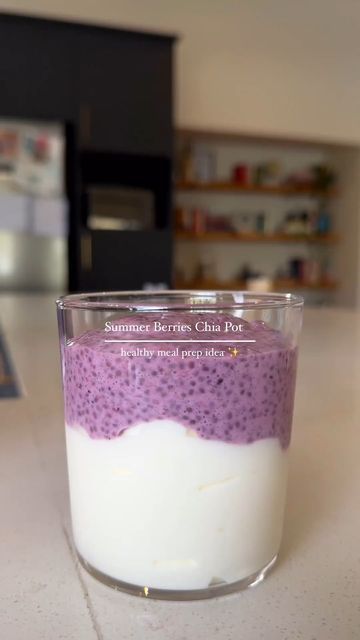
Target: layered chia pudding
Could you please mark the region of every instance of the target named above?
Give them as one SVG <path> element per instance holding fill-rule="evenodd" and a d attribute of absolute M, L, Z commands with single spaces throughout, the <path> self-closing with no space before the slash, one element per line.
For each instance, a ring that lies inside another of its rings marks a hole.
<path fill-rule="evenodd" d="M 80 556 L 94 571 L 115 581 L 148 589 L 191 591 L 250 581 L 272 563 L 278 552 L 281 537 L 286 487 L 287 461 L 293 411 L 297 350 L 294 338 L 260 320 L 248 321 L 231 311 L 205 313 L 196 310 L 191 312 L 116 313 L 99 328 L 87 330 L 64 342 L 62 352 L 69 479 L 74 539 Z M 205 315 L 210 329 L 199 334 L 194 328 L 204 321 Z M 154 323 L 169 328 L 164 333 L 154 332 Z M 230 323 L 233 330 L 224 332 L 225 323 Z"/>

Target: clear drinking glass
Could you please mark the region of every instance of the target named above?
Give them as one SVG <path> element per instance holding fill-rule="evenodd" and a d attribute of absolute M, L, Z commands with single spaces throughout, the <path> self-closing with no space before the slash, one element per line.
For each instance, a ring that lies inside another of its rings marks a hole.
<path fill-rule="evenodd" d="M 57 300 L 64 393 L 67 451 L 73 534 L 80 562 L 94 576 L 110 586 L 139 595 L 171 599 L 207 598 L 237 590 L 260 582 L 276 560 L 282 533 L 297 357 L 297 340 L 301 326 L 303 299 L 289 294 L 254 294 L 238 292 L 174 292 L 132 292 L 70 295 Z"/>

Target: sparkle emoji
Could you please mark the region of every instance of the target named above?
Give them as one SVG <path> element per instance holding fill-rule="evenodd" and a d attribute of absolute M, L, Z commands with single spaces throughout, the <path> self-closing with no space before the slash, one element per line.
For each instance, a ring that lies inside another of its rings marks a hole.
<path fill-rule="evenodd" d="M 231 355 L 231 357 L 235 357 L 241 352 L 235 347 L 231 348 L 229 348 L 229 351 Z"/>

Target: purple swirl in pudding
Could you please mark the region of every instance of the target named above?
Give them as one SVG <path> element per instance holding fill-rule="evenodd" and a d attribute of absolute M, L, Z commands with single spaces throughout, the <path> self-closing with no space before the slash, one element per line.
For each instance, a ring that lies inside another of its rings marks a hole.
<path fill-rule="evenodd" d="M 92 438 L 117 438 L 127 429 L 140 423 L 163 419 L 173 420 L 195 431 L 201 438 L 243 444 L 270 437 L 278 437 L 283 449 L 289 445 L 292 419 L 296 369 L 297 351 L 281 333 L 258 321 L 250 322 L 224 314 L 211 315 L 211 323 L 223 326 L 227 320 L 241 328 L 241 332 L 195 332 L 193 328 L 197 320 L 202 321 L 205 317 L 201 313 L 184 316 L 167 313 L 153 316 L 136 314 L 112 320 L 112 326 L 121 325 L 122 331 L 95 330 L 85 333 L 64 347 L 64 384 L 66 421 L 69 426 L 82 426 Z M 173 329 L 161 334 L 152 330 L 154 321 L 173 325 Z M 112 342 L 108 340 L 141 340 L 148 339 L 169 339 L 164 343 L 142 342 Z M 150 329 L 142 333 L 133 329 L 134 323 L 150 325 Z M 209 343 L 176 343 L 171 340 L 203 339 Z M 201 351 L 202 355 L 182 357 L 182 353 L 190 350 Z M 180 331 L 179 320 L 190 327 L 188 332 Z M 224 339 L 234 340 L 231 344 L 217 342 Z M 253 340 L 237 344 L 236 340 Z"/>

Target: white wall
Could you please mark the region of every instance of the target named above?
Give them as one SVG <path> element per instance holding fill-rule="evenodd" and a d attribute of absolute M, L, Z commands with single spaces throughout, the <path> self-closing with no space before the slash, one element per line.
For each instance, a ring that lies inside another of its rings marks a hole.
<path fill-rule="evenodd" d="M 338 149 L 333 152 L 331 163 L 338 175 L 338 196 L 333 202 L 334 214 L 334 219 L 341 238 L 341 242 L 334 252 L 334 268 L 341 285 L 336 295 L 336 303 L 341 306 L 360 308 L 360 184 L 360 149 Z"/>
<path fill-rule="evenodd" d="M 177 55 L 177 123 L 183 126 L 224 129 L 275 135 L 313 137 L 353 143 L 360 142 L 360 77 L 358 73 L 358 62 L 360 58 L 360 2 L 356 0 L 304 0 L 300 2 L 284 0 L 108 0 L 12 0 L 1 3 L 1 9 L 97 22 L 113 25 L 177 32 L 181 35 Z"/>

